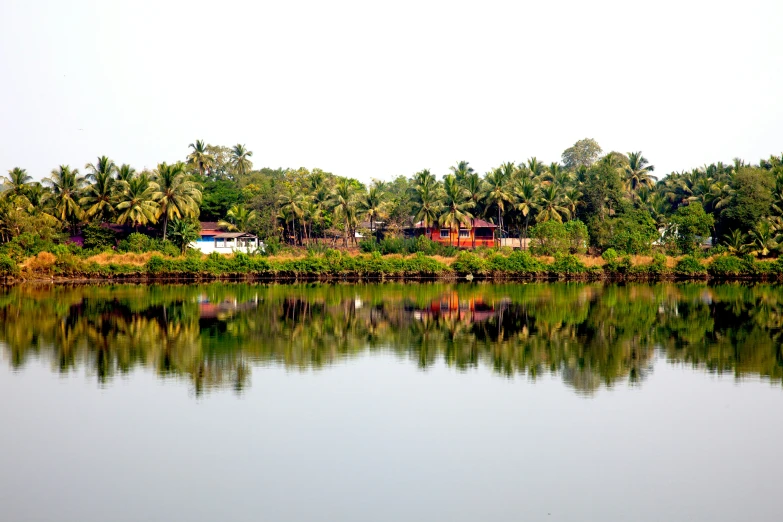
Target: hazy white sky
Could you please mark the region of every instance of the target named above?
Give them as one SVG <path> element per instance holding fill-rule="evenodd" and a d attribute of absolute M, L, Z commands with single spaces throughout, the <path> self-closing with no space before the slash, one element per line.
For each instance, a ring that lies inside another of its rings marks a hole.
<path fill-rule="evenodd" d="M 247 144 L 256 166 L 317 168 L 365 180 L 411 174 L 425 167 L 440 175 L 459 160 L 467 160 L 481 173 L 505 161 L 521 161 L 533 155 L 546 162 L 559 160 L 561 151 L 583 137 L 594 137 L 605 150 L 642 150 L 659 175 L 737 156 L 752 161 L 783 152 L 783 0 L 703 1 L 648 1 L 424 2 L 308 2 L 168 1 L 64 1 L 0 0 L 0 171 L 20 166 L 39 179 L 61 163 L 81 167 L 102 153 L 138 169 L 185 158 L 189 143 L 201 138 L 212 144 Z"/>

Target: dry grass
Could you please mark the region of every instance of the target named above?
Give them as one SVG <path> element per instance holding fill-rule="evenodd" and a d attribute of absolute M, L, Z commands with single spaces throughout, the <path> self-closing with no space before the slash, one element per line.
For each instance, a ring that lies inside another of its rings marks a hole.
<path fill-rule="evenodd" d="M 577 255 L 577 257 L 582 263 L 588 267 L 602 267 L 605 263 L 604 259 L 600 257 L 585 255 Z"/>
<path fill-rule="evenodd" d="M 153 255 L 163 255 L 158 252 L 132 253 L 110 253 L 104 252 L 87 258 L 86 262 L 94 262 L 100 265 L 117 264 L 140 266 L 145 265 Z"/>
<path fill-rule="evenodd" d="M 54 265 L 57 259 L 54 254 L 47 252 L 41 252 L 35 256 L 29 258 L 21 265 L 24 270 L 34 273 L 49 273 Z"/>

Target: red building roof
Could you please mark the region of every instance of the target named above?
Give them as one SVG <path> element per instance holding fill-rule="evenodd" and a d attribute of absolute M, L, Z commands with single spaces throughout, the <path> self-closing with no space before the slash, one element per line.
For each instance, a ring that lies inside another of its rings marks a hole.
<path fill-rule="evenodd" d="M 477 218 L 472 220 L 472 228 L 497 228 L 497 225 L 487 221 Z M 412 228 L 429 228 L 424 226 L 423 221 L 421 221 L 414 224 Z"/>

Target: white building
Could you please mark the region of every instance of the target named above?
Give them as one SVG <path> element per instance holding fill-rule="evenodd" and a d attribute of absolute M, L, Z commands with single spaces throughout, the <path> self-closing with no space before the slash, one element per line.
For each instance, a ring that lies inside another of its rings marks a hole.
<path fill-rule="evenodd" d="M 215 223 L 203 222 L 199 240 L 191 243 L 190 247 L 208 255 L 214 252 L 228 254 L 235 252 L 244 252 L 249 253 L 254 252 L 260 248 L 263 252 L 264 246 L 255 235 L 243 232 L 224 232 L 218 229 Z"/>

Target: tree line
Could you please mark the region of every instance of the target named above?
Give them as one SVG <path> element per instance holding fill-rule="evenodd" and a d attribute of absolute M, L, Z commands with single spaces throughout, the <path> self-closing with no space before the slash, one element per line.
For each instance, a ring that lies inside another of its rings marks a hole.
<path fill-rule="evenodd" d="M 779 253 L 783 239 L 783 156 L 771 156 L 753 165 L 737 158 L 730 163 L 718 162 L 688 171 L 674 172 L 658 180 L 654 167 L 642 152 L 604 152 L 595 140 L 584 138 L 565 150 L 559 161 L 546 164 L 533 156 L 522 162 L 505 162 L 481 175 L 466 160 L 456 163 L 440 178 L 428 169 L 366 184 L 320 170 L 253 168 L 252 152 L 240 143 L 233 147 L 209 145 L 200 139 L 190 144 L 185 160 L 138 172 L 127 164 L 119 165 L 104 155 L 84 167 L 86 174 L 63 164 L 39 184 L 22 167 L 9 170 L 0 199 L 0 241 L 6 242 L 25 232 L 56 235 L 60 230 L 75 233 L 88 223 L 115 223 L 158 230 L 160 235 L 184 245 L 197 235 L 198 221 L 217 221 L 226 229 L 252 232 L 267 240 L 304 245 L 328 238 L 347 246 L 363 228 L 372 236 L 398 235 L 417 222 L 427 227 L 472 228 L 478 217 L 498 224 L 498 234 L 525 239 L 558 232 L 559 224 L 578 220 L 587 227 L 589 246 L 599 253 L 609 248 L 630 254 L 648 253 L 656 246 L 676 254 L 695 251 L 707 239 L 733 253 L 749 253 L 764 257 Z"/>

